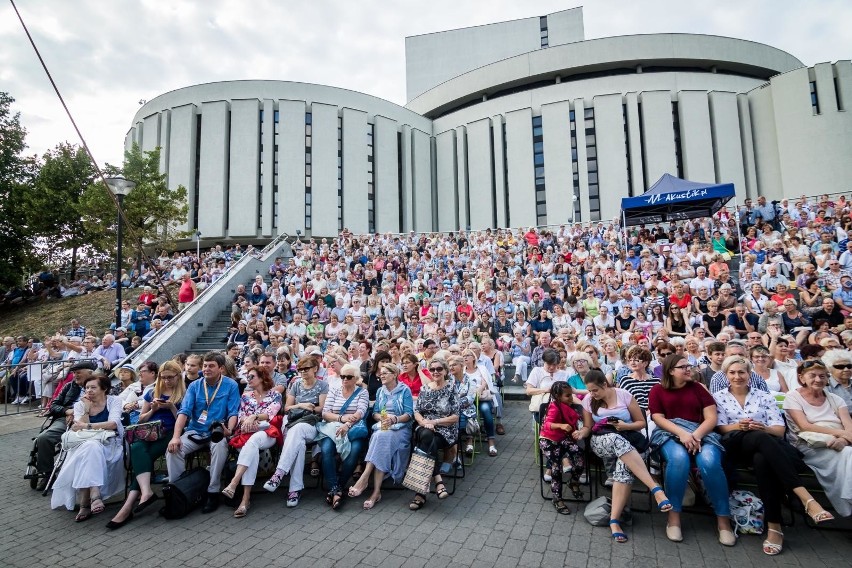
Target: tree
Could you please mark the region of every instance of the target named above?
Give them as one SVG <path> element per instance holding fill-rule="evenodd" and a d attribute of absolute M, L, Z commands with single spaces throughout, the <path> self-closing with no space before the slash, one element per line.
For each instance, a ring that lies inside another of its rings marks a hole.
<path fill-rule="evenodd" d="M 26 130 L 20 125 L 20 113 L 12 113 L 11 106 L 14 100 L 8 93 L 0 92 L 0 286 L 8 287 L 20 285 L 22 277 L 27 269 L 32 267 L 33 262 L 30 253 L 29 232 L 24 213 L 24 196 L 32 186 L 37 168 L 37 161 L 33 158 L 24 158 Z"/>
<path fill-rule="evenodd" d="M 78 252 L 82 247 L 98 249 L 97 237 L 103 232 L 99 229 L 94 235 L 81 221 L 83 213 L 81 206 L 82 195 L 95 179 L 95 169 L 86 151 L 81 147 L 66 143 L 57 145 L 55 149 L 45 153 L 36 180 L 35 189 L 26 196 L 27 215 L 32 232 L 45 252 L 49 263 L 70 251 L 71 257 L 70 269 L 72 281 L 76 276 Z"/>
<path fill-rule="evenodd" d="M 188 210 L 186 187 L 180 186 L 169 190 L 165 174 L 159 172 L 160 148 L 144 153 L 135 143 L 130 151 L 126 151 L 123 166 L 119 168 L 108 164 L 103 168 L 106 177 L 122 176 L 129 180 L 136 182 L 136 186 L 122 202 L 129 231 L 127 236 L 138 237 L 145 246 L 154 243 L 162 247 L 169 247 L 175 240 L 189 236 L 190 232 L 180 230 L 180 226 L 186 222 Z M 114 251 L 116 228 L 116 206 L 98 178 L 83 193 L 79 205 L 84 227 L 93 245 Z M 135 247 L 136 241 L 131 241 Z"/>

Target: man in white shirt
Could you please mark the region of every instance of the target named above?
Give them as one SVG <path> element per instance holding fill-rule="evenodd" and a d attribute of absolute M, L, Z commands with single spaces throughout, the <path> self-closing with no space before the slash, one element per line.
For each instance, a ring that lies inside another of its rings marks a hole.
<path fill-rule="evenodd" d="M 293 320 L 287 327 L 287 335 L 295 342 L 299 342 L 301 343 L 307 332 L 307 327 L 302 320 L 302 314 L 297 312 L 293 314 Z"/>
<path fill-rule="evenodd" d="M 696 277 L 692 279 L 689 285 L 692 296 L 697 296 L 698 292 L 701 288 L 707 288 L 712 296 L 715 285 L 714 281 L 707 276 L 707 269 L 703 266 L 699 266 L 696 271 Z"/>

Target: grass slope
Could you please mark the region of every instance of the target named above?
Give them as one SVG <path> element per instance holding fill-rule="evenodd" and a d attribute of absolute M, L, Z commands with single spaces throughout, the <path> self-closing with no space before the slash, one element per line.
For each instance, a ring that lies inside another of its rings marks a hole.
<path fill-rule="evenodd" d="M 76 318 L 93 334 L 101 336 L 113 320 L 113 310 L 115 303 L 115 290 L 109 290 L 81 296 L 59 299 L 44 300 L 36 303 L 13 308 L 0 314 L 0 336 L 11 336 L 24 335 L 30 337 L 38 337 L 41 341 L 44 337 L 57 333 L 60 329 L 68 330 L 71 319 Z M 124 292 L 125 297 L 130 297 L 131 292 Z M 133 294 L 134 299 L 139 294 Z"/>

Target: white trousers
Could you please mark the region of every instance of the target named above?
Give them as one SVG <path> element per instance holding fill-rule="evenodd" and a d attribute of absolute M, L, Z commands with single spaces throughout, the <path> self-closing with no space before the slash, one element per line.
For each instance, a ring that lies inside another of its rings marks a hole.
<path fill-rule="evenodd" d="M 283 448 L 276 468 L 290 474 L 289 492 L 301 491 L 304 487 L 303 477 L 304 473 L 306 447 L 317 435 L 316 427 L 306 423 L 301 423 L 287 429 Z"/>
<path fill-rule="evenodd" d="M 258 468 L 260 451 L 270 448 L 275 444 L 275 439 L 269 436 L 263 431 L 258 431 L 251 436 L 240 451 L 237 461 L 238 466 L 243 465 L 246 469 L 241 480 L 242 486 L 251 486 L 255 484 Z"/>

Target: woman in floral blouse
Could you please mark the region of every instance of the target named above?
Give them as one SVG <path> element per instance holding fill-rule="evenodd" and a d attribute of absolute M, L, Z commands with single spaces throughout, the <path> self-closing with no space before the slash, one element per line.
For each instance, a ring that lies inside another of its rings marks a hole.
<path fill-rule="evenodd" d="M 804 486 L 797 472 L 797 464 L 800 460 L 784 440 L 785 424 L 774 396 L 766 392 L 748 388 L 752 365 L 743 356 L 730 356 L 721 364 L 731 386 L 714 394 L 718 411 L 717 428 L 723 435 L 722 442 L 728 459 L 734 464 L 752 466 L 755 471 L 759 493 L 764 502 L 766 523 L 768 528 L 767 537 L 763 544 L 763 552 L 768 555 L 777 555 L 782 551 L 783 535 L 781 523 L 781 505 L 784 497 L 789 491 L 798 497 L 807 512 L 820 521 L 829 520 L 832 516 L 823 510 Z"/>
<path fill-rule="evenodd" d="M 446 449 L 456 444 L 458 438 L 459 402 L 453 383 L 448 381 L 448 364 L 443 359 L 433 358 L 428 368 L 433 379 L 423 387 L 414 407 L 414 416 L 418 425 L 415 434 L 416 448 L 435 458 L 435 468 L 433 472 L 433 479 L 436 484 L 435 491 L 439 499 L 444 499 L 449 496 L 440 474 L 437 457 L 440 449 Z M 416 493 L 409 505 L 410 510 L 419 510 L 427 502 L 424 494 Z"/>
<path fill-rule="evenodd" d="M 248 371 L 248 386 L 242 396 L 239 411 L 237 432 L 229 442 L 231 446 L 241 448 L 237 462 L 236 472 L 229 485 L 222 490 L 223 494 L 230 498 L 234 497 L 238 485 L 243 484 L 243 493 L 241 502 L 234 514 L 235 519 L 245 517 L 249 509 L 251 490 L 256 478 L 259 461 L 259 452 L 281 442 L 283 437 L 279 428 L 270 424 L 281 408 L 282 401 L 281 394 L 272 389 L 274 385 L 270 371 L 265 367 L 257 366 Z"/>

